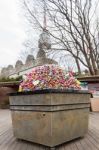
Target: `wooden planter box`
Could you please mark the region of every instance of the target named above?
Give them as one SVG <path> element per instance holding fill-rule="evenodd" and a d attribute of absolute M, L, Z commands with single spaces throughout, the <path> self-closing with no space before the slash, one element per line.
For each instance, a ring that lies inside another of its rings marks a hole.
<path fill-rule="evenodd" d="M 37 143 L 51 147 L 51 148 L 63 143 L 79 137 L 83 137 L 87 132 L 88 128 L 88 121 L 90 102 L 90 93 L 86 92 L 87 91 L 63 90 L 39 90 L 32 92 L 12 93 L 10 96 L 10 107 L 12 115 L 12 121 L 14 134 L 16 138 L 22 139 L 36 143 Z"/>

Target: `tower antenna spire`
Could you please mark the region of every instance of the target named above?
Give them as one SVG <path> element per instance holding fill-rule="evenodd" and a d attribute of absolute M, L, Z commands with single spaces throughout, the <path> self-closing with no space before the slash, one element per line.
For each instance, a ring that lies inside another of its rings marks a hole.
<path fill-rule="evenodd" d="M 46 29 L 47 28 L 47 24 L 46 15 L 46 5 L 44 1 L 44 20 L 43 25 L 43 29 Z"/>

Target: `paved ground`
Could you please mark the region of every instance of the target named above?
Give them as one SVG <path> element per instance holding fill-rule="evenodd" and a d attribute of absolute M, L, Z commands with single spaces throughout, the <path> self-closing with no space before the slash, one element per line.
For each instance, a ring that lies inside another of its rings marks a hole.
<path fill-rule="evenodd" d="M 13 137 L 13 135 L 11 121 L 10 111 L 8 110 L 0 110 L 0 150 L 47 150 L 47 148 L 43 147 L 44 146 L 34 144 L 29 142 L 19 140 L 15 140 L 17 139 Z M 92 113 L 90 114 L 89 127 L 88 134 L 82 139 L 78 139 L 71 142 L 65 144 L 56 148 L 56 150 L 99 150 L 99 113 Z"/>

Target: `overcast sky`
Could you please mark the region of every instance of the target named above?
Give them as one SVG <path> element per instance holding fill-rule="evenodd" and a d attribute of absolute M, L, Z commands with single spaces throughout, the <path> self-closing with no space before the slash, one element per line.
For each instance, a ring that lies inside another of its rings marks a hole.
<path fill-rule="evenodd" d="M 19 56 L 20 51 L 22 48 L 22 44 L 24 41 L 26 37 L 26 36 L 23 24 L 22 16 L 20 14 L 19 16 L 20 12 L 19 6 L 17 0 L 0 0 L 0 68 L 8 65 L 9 64 L 15 64 L 15 63 Z"/>
<path fill-rule="evenodd" d="M 0 0 L 0 68 L 8 66 L 10 64 L 14 65 L 17 60 L 18 58 L 19 60 L 21 50 L 25 50 L 24 49 L 22 45 L 22 44 L 28 37 L 26 33 L 26 27 L 27 29 L 24 18 L 22 15 L 21 8 L 19 1 L 21 0 Z M 36 30 L 36 32 L 34 32 L 32 36 L 33 42 L 33 47 L 36 44 L 37 46 L 37 43 L 34 42 L 37 41 L 39 35 Z"/>

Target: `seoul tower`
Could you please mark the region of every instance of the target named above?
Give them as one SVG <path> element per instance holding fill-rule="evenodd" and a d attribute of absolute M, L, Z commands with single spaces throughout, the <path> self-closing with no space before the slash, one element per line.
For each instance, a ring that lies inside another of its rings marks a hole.
<path fill-rule="evenodd" d="M 52 49 L 51 48 L 51 44 L 50 35 L 47 29 L 47 17 L 45 16 L 47 16 L 46 12 L 47 14 L 46 9 L 46 5 L 44 2 L 44 17 L 43 26 L 43 30 L 39 37 L 38 44 L 39 52 L 38 50 L 37 57 L 37 65 L 50 64 L 57 64 L 57 62 L 56 61 L 46 57 L 46 50 Z"/>

